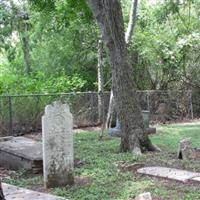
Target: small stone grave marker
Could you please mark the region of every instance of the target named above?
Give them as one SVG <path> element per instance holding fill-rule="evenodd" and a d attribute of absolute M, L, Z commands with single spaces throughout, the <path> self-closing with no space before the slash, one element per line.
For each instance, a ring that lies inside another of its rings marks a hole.
<path fill-rule="evenodd" d="M 53 187 L 64 186 L 68 184 L 73 184 L 74 180 L 73 172 L 74 168 L 73 144 L 73 132 L 72 134 L 73 122 L 72 115 L 67 104 L 63 104 L 60 102 L 55 102 L 51 105 L 47 105 L 45 108 L 45 113 L 42 119 L 42 124 L 43 146 L 43 166 L 44 180 L 44 184 L 46 188 Z"/>
<path fill-rule="evenodd" d="M 152 200 L 151 193 L 147 192 L 145 193 L 143 193 L 139 195 L 134 199 L 136 200 Z"/>
<path fill-rule="evenodd" d="M 191 140 L 190 138 L 186 138 L 182 140 L 181 139 L 178 151 L 178 153 L 177 157 L 180 159 L 187 160 L 194 159 L 195 157 L 195 152 L 193 148 L 192 147 Z"/>

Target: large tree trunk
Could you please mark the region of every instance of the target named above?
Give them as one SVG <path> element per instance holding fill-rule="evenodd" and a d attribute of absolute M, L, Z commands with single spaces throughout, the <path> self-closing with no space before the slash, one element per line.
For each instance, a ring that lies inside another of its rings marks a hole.
<path fill-rule="evenodd" d="M 122 135 L 121 142 L 121 151 L 130 151 L 134 153 L 141 153 L 145 149 L 150 150 L 154 150 L 153 146 L 147 135 L 145 134 L 141 110 L 139 105 L 137 101 L 137 95 L 135 89 L 134 90 L 135 85 L 133 79 L 133 73 L 132 68 L 129 61 L 127 48 L 125 40 L 124 24 L 122 14 L 121 6 L 119 0 L 105 0 L 99 1 L 93 0 L 89 0 L 90 5 L 94 16 L 95 17 L 102 32 L 103 38 L 106 45 L 108 49 L 108 53 L 111 69 L 113 80 L 113 93 L 115 101 L 117 106 L 116 107 L 120 122 L 121 122 Z"/>
<path fill-rule="evenodd" d="M 129 44 L 135 27 L 137 16 L 137 10 L 138 4 L 138 0 L 132 0 L 131 3 L 131 7 L 129 15 L 129 21 L 127 29 L 125 36 L 125 40 L 127 44 Z M 106 124 L 106 128 L 110 128 L 111 126 L 115 111 L 114 100 L 113 93 L 112 89 L 111 91 L 109 105 L 107 116 Z"/>

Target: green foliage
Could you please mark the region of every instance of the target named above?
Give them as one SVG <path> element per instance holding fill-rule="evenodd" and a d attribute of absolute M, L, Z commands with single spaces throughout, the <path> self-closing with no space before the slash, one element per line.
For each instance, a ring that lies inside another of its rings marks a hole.
<path fill-rule="evenodd" d="M 29 22 L 30 26 L 29 33 L 29 41 L 31 53 L 31 66 L 32 72 L 30 76 L 24 75 L 24 62 L 23 47 L 21 41 L 19 40 L 14 41 L 12 46 L 10 42 L 1 48 L 5 50 L 0 54 L 9 62 L 0 64 L 1 72 L 0 83 L 1 93 L 27 93 L 50 92 L 64 92 L 88 90 L 94 90 L 96 87 L 96 65 L 97 55 L 96 57 L 98 30 L 91 20 L 91 13 L 85 1 L 67 1 L 60 3 L 60 1 L 30 1 L 31 3 L 28 11 L 30 16 Z M 10 15 L 18 19 L 18 13 L 24 12 L 23 9 L 17 6 L 9 7 Z M 5 41 L 13 40 L 11 33 L 13 33 L 12 30 L 9 35 L 4 34 Z M 19 29 L 16 28 L 15 37 L 17 37 L 21 34 Z M 6 3 L 3 8 L 2 14 L 6 13 Z M 4 29 L 9 28 L 9 26 L 4 23 Z M 47 10 L 43 9 L 44 5 Z"/>
<path fill-rule="evenodd" d="M 27 77 L 27 76 L 18 75 L 12 74 L 8 74 L 0 77 L 0 94 L 20 94 L 41 93 L 51 93 L 68 92 L 79 91 L 84 90 L 84 85 L 85 87 L 86 82 L 80 75 L 76 74 L 72 76 L 68 76 L 63 73 L 64 74 L 58 74 L 50 76 L 47 77 L 44 73 L 40 72 L 36 73 L 38 74 L 33 74 Z"/>
<path fill-rule="evenodd" d="M 195 124 L 187 125 L 181 124 L 179 125 L 168 125 L 160 127 L 158 130 L 160 133 L 153 136 L 152 137 L 152 141 L 156 143 L 163 149 L 167 151 L 175 152 L 178 149 L 179 141 L 185 138 L 190 137 L 192 141 L 193 147 L 199 147 L 200 145 L 200 141 L 196 138 L 200 137 L 198 136 L 199 124 Z"/>
<path fill-rule="evenodd" d="M 33 93 L 46 91 L 47 92 L 60 91 L 93 90 L 97 90 L 97 46 L 100 35 L 98 28 L 94 21 L 90 10 L 85 0 L 76 1 L 72 0 L 66 0 L 62 1 L 56 0 L 34 0 L 24 1 L 22 6 L 15 2 L 9 4 L 4 0 L 0 4 L 0 21 L 1 25 L 0 36 L 1 62 L 0 66 L 2 73 L 0 79 L 1 84 L 8 86 L 1 86 L 1 93 L 14 91 L 10 82 L 16 82 L 22 84 L 22 86 L 17 86 L 16 92 L 26 92 Z M 177 4 L 177 2 L 170 0 L 152 5 L 147 1 L 141 1 L 139 5 L 136 25 L 132 41 L 129 45 L 129 51 L 131 60 L 134 70 L 134 79 L 138 89 L 170 89 L 174 88 L 181 89 L 187 87 L 188 81 L 194 86 L 199 86 L 199 47 L 200 39 L 198 35 L 200 27 L 199 19 L 200 13 L 200 5 L 199 1 L 188 0 Z M 30 61 L 32 73 L 29 77 L 25 77 L 24 72 L 25 72 L 24 47 L 22 42 L 23 34 L 22 28 L 25 14 L 28 16 L 28 31 L 31 61 Z M 105 49 L 103 55 L 104 75 L 104 81 L 107 85 L 106 89 L 110 89 L 111 84 L 107 84 L 110 79 L 110 69 Z M 126 28 L 129 18 L 130 0 L 123 0 L 122 4 L 125 26 Z M 44 77 L 38 78 L 40 72 Z M 25 91 L 19 88 L 30 88 Z M 77 82 L 77 87 L 73 86 Z"/>
<path fill-rule="evenodd" d="M 130 48 L 130 53 L 132 53 L 135 66 L 135 79 L 139 89 L 170 89 L 175 87 L 180 88 L 185 87 L 183 80 L 186 75 L 186 70 L 190 77 L 194 77 L 196 80 L 195 76 L 191 75 L 191 63 L 196 60 L 195 68 L 197 69 L 198 61 L 194 58 L 197 58 L 199 54 L 195 49 L 199 49 L 198 45 L 199 39 L 196 35 L 200 28 L 199 24 L 198 15 L 196 8 L 197 4 L 190 1 L 187 1 L 183 4 L 178 5 L 172 1 L 166 1 L 166 3 L 160 4 L 153 6 L 143 3 L 140 8 L 133 45 Z M 190 45 L 187 37 L 196 42 L 196 45 Z M 181 47 L 180 42 L 181 41 L 188 44 Z"/>

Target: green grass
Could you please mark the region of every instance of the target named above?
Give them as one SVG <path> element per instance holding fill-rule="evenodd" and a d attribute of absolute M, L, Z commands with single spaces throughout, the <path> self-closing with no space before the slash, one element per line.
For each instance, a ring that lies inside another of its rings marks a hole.
<path fill-rule="evenodd" d="M 54 194 L 65 197 L 70 200 L 127 200 L 134 199 L 135 196 L 143 192 L 151 192 L 155 199 L 172 200 L 196 200 L 200 199 L 200 194 L 199 185 L 187 184 L 180 183 L 173 181 L 138 175 L 136 172 L 120 171 L 116 165 L 121 161 L 132 163 L 143 163 L 147 166 L 166 166 L 173 167 L 195 171 L 200 171 L 200 160 L 187 161 L 177 160 L 176 157 L 177 150 L 180 139 L 187 137 L 191 137 L 194 147 L 200 147 L 200 125 L 189 125 L 185 126 L 181 125 L 169 125 L 160 127 L 157 134 L 151 136 L 153 143 L 160 147 L 163 151 L 159 153 L 146 153 L 141 156 L 135 156 L 130 153 L 119 153 L 119 147 L 120 139 L 107 137 L 102 141 L 98 141 L 98 133 L 94 132 L 81 133 L 75 134 L 75 140 L 74 144 L 75 148 L 75 158 L 85 162 L 80 168 L 75 168 L 76 185 L 72 186 L 68 186 L 64 188 L 56 188 L 52 190 Z M 42 184 L 42 180 L 41 176 L 36 176 L 28 177 L 22 172 L 14 176 L 6 182 L 30 188 L 33 186 Z"/>
<path fill-rule="evenodd" d="M 200 149 L 200 124 L 198 125 L 171 125 L 161 126 L 158 130 L 159 133 L 155 135 L 152 136 L 153 142 L 159 145 L 162 149 L 167 150 L 172 152 L 177 150 L 178 146 L 180 140 L 184 138 L 191 138 L 193 146 L 195 147 L 199 147 Z"/>

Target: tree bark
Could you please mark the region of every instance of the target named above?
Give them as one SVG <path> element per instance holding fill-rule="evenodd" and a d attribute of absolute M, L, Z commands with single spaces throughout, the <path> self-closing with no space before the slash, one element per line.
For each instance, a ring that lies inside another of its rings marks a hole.
<path fill-rule="evenodd" d="M 137 15 L 138 0 L 132 0 L 131 3 L 131 7 L 129 17 L 129 21 L 127 30 L 125 36 L 125 40 L 127 44 L 129 44 L 132 36 L 133 34 L 134 28 L 136 23 Z M 106 128 L 110 128 L 111 127 L 112 119 L 114 115 L 115 111 L 114 101 L 113 92 L 111 88 L 110 100 L 109 103 L 109 107 L 107 115 L 106 126 Z"/>
<path fill-rule="evenodd" d="M 121 143 L 121 151 L 130 151 L 134 153 L 140 154 L 144 149 L 150 150 L 154 150 L 154 147 L 149 139 L 147 134 L 145 134 L 142 116 L 141 109 L 137 101 L 137 96 L 136 92 L 134 88 L 135 84 L 133 80 L 133 75 L 132 68 L 129 61 L 127 48 L 125 40 L 125 36 L 124 25 L 121 7 L 119 0 L 105 0 L 99 1 L 93 0 L 89 0 L 89 4 L 100 28 L 103 36 L 104 41 L 108 50 L 108 55 L 110 63 L 113 80 L 113 93 L 116 104 L 117 111 L 121 125 L 122 134 Z"/>
<path fill-rule="evenodd" d="M 110 97 L 109 104 L 107 116 L 106 123 L 106 129 L 110 128 L 111 126 L 115 109 L 113 108 L 115 108 L 114 103 L 113 91 L 111 88 Z"/>

